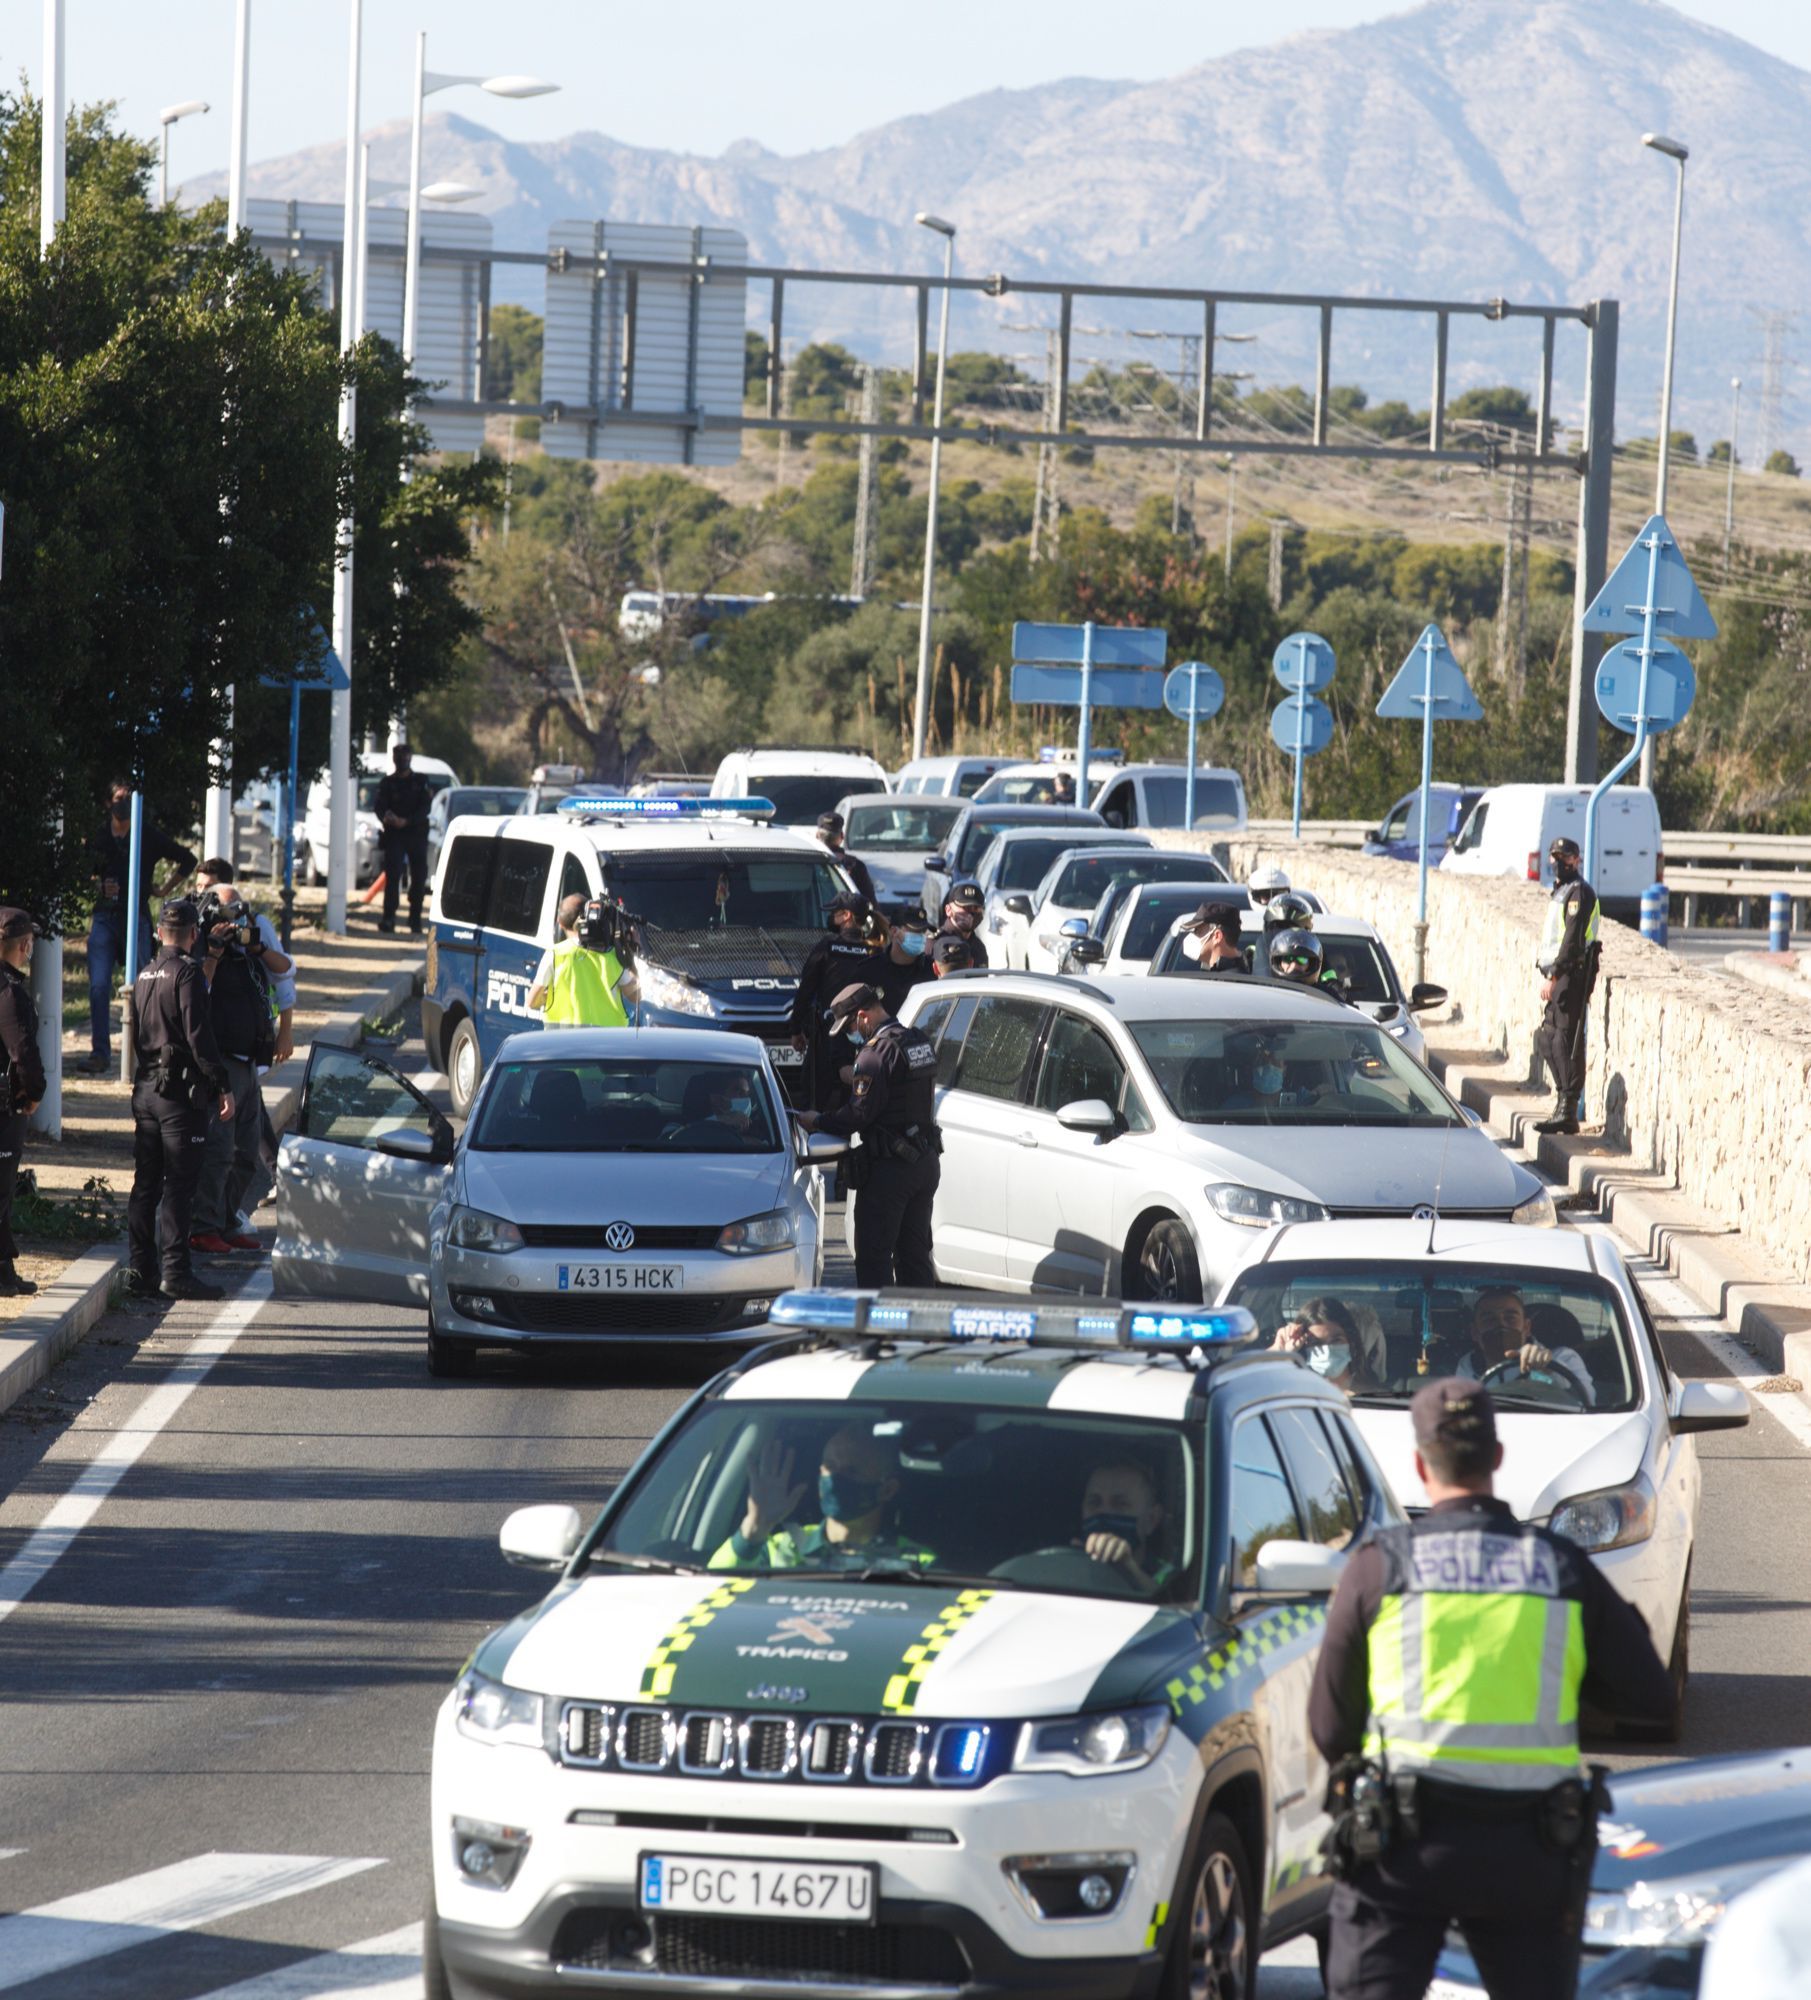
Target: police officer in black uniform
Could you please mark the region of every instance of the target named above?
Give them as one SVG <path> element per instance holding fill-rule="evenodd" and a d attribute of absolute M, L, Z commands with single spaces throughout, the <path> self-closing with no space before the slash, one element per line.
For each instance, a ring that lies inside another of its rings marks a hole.
<path fill-rule="evenodd" d="M 832 899 L 828 907 L 829 933 L 813 945 L 801 968 L 789 1022 L 793 1047 L 807 1054 L 806 1098 L 810 1109 L 825 1111 L 841 1088 L 839 1074 L 847 1045 L 831 1042 L 826 1025 L 833 997 L 860 976 L 872 953 L 863 932 L 869 905 L 855 892 L 845 892 Z"/>
<path fill-rule="evenodd" d="M 128 1000 L 138 1067 L 132 1102 L 135 1128 L 133 1185 L 128 1206 L 129 1290 L 141 1297 L 206 1300 L 223 1297 L 222 1289 L 195 1278 L 190 1261 L 191 1212 L 211 1119 L 231 1120 L 235 1103 L 210 1016 L 209 989 L 213 960 L 204 965 L 192 956 L 198 933 L 197 906 L 186 899 L 166 902 L 161 913 L 158 951 L 137 978 Z"/>
<path fill-rule="evenodd" d="M 1579 1127 L 1579 1107 L 1585 1083 L 1585 1023 L 1601 950 L 1598 940 L 1601 912 L 1597 894 L 1583 876 L 1580 849 L 1575 841 L 1560 835 L 1551 843 L 1550 854 L 1554 886 L 1546 913 L 1538 965 L 1544 977 L 1541 994 L 1546 1010 L 1535 1042 L 1552 1078 L 1556 1092 L 1553 1112 L 1534 1126 L 1539 1133 L 1577 1134 Z"/>
<path fill-rule="evenodd" d="M 954 960 L 946 951 L 939 961 L 954 969 L 985 970 L 988 964 L 987 954 L 977 932 L 985 904 L 984 894 L 977 882 L 969 881 L 953 885 L 944 902 L 944 925 L 932 940 L 933 957 L 937 956 L 938 946 L 953 938 L 964 948 Z"/>
<path fill-rule="evenodd" d="M 834 999 L 830 1029 L 833 1037 L 854 1029 L 861 1039 L 848 1103 L 829 1113 L 796 1113 L 802 1128 L 861 1137 L 854 1224 L 856 1284 L 864 1289 L 900 1284 L 932 1288 L 938 1283 L 932 1249 L 932 1205 L 940 1177 L 941 1138 L 934 1117 L 936 1047 L 923 1032 L 894 1020 L 872 984 L 846 986 Z"/>
<path fill-rule="evenodd" d="M 36 1284 L 16 1272 L 16 1247 L 11 1229 L 11 1213 L 28 1121 L 45 1091 L 46 1077 L 37 1043 L 37 1017 L 27 975 L 37 926 L 21 908 L 0 908 L 0 1296 L 22 1296 L 36 1292 Z"/>
<path fill-rule="evenodd" d="M 372 807 L 381 827 L 382 859 L 385 881 L 383 914 L 379 928 L 387 933 L 395 930 L 402 871 L 405 861 L 409 871 L 412 934 L 423 933 L 422 912 L 427 885 L 428 820 L 434 789 L 429 780 L 412 770 L 412 749 L 407 743 L 397 742 L 392 751 L 394 768 L 378 785 Z"/>
<path fill-rule="evenodd" d="M 852 880 L 856 888 L 870 905 L 877 906 L 879 899 L 871 874 L 865 863 L 845 848 L 845 822 L 840 814 L 830 811 L 819 816 L 815 836 Z"/>

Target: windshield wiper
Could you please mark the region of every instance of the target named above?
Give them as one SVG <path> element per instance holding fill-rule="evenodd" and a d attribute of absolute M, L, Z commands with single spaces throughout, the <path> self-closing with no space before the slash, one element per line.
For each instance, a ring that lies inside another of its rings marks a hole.
<path fill-rule="evenodd" d="M 774 1576 L 798 1580 L 834 1580 L 909 1584 L 943 1590 L 953 1587 L 997 1589 L 1015 1589 L 1021 1587 L 1012 1581 L 988 1575 L 972 1575 L 892 1561 L 875 1561 L 861 1568 L 789 1568 L 773 1571 Z"/>
<path fill-rule="evenodd" d="M 588 1563 L 611 1564 L 649 1573 L 699 1575 L 706 1573 L 705 1566 L 699 1563 L 686 1563 L 660 1557 L 637 1555 L 622 1551 L 599 1549 L 591 1552 L 587 1559 Z"/>

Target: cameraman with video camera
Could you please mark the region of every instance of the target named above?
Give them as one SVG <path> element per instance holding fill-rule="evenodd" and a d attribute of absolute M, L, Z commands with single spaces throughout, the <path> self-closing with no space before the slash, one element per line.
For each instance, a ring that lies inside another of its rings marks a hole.
<path fill-rule="evenodd" d="M 269 948 L 235 886 L 209 873 L 211 885 L 197 899 L 198 928 L 212 972 L 209 988 L 209 1015 L 228 1079 L 233 1108 L 231 1118 L 210 1122 L 194 1202 L 190 1248 L 208 1256 L 261 1250 L 263 1246 L 238 1220 L 242 1200 L 259 1170 L 263 1106 L 258 1071 L 274 1062 L 278 1039 L 278 1011 L 272 977 L 290 971 L 293 961 Z"/>
<path fill-rule="evenodd" d="M 557 915 L 562 939 L 543 954 L 528 999 L 529 1008 L 544 1012 L 547 1027 L 628 1026 L 627 1008 L 639 998 L 639 981 L 634 971 L 628 925 L 617 908 L 601 898 L 588 899 L 576 893 L 562 898 Z"/>

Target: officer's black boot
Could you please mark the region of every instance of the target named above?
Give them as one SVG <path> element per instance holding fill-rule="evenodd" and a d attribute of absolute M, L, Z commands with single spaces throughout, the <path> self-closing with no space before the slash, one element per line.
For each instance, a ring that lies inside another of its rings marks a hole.
<path fill-rule="evenodd" d="M 1534 1131 L 1545 1134 L 1575 1135 L 1579 1130 L 1575 1099 L 1565 1093 L 1556 1093 L 1554 1107 L 1548 1118 L 1535 1122 Z"/>
<path fill-rule="evenodd" d="M 192 1275 L 164 1277 L 160 1290 L 165 1298 L 180 1301 L 213 1301 L 225 1297 L 224 1288 L 205 1282 Z"/>
<path fill-rule="evenodd" d="M 38 1288 L 35 1282 L 19 1274 L 12 1259 L 0 1260 L 0 1296 L 26 1296 L 35 1294 Z"/>

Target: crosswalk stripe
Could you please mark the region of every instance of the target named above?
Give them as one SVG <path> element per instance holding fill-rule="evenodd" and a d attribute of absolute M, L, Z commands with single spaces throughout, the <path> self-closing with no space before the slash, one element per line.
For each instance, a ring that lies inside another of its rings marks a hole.
<path fill-rule="evenodd" d="M 424 1988 L 421 1969 L 422 1925 L 420 1921 L 335 1951 L 313 1956 L 200 1996 L 198 2000 L 422 2000 Z"/>
<path fill-rule="evenodd" d="M 0 1990 L 8 1989 L 160 1937 L 213 1924 L 270 1902 L 318 1888 L 382 1864 L 377 1859 L 263 1854 L 208 1853 L 0 1918 Z"/>

